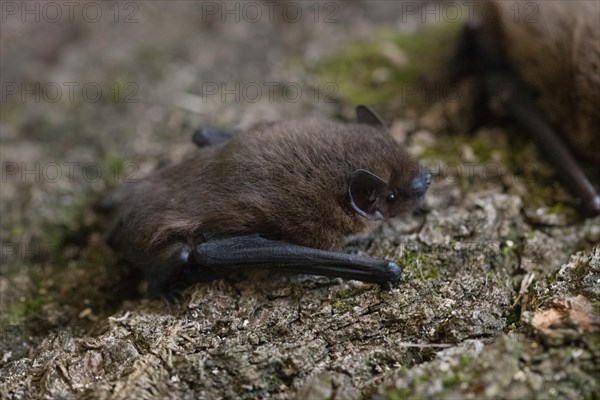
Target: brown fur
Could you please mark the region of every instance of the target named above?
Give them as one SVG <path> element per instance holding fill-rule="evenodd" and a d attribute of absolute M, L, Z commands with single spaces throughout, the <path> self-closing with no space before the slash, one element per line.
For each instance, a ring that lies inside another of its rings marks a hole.
<path fill-rule="evenodd" d="M 321 249 L 338 249 L 346 236 L 368 229 L 369 221 L 355 213 L 348 204 L 348 178 L 355 169 L 366 169 L 390 183 L 390 187 L 407 192 L 413 179 L 418 173 L 418 166 L 385 130 L 364 125 L 312 120 L 303 120 L 259 126 L 235 137 L 226 143 L 197 149 L 180 163 L 158 170 L 148 178 L 122 187 L 113 197 L 122 199 L 117 212 L 117 221 L 110 234 L 109 243 L 129 260 L 142 267 L 162 268 L 158 263 L 164 263 L 167 256 L 183 247 L 189 248 L 204 238 L 260 233 L 272 238 Z M 416 200 L 408 198 L 386 212 L 386 216 L 392 216 L 412 208 Z"/>
<path fill-rule="evenodd" d="M 564 0 L 512 1 L 489 0 L 490 6 L 485 8 L 487 17 L 485 21 L 489 29 L 493 30 L 510 61 L 515 65 L 526 81 L 538 90 L 540 95 L 540 104 L 551 122 L 560 127 L 569 143 L 581 155 L 600 162 L 600 4 L 597 0 L 571 1 Z M 498 18 L 493 17 L 489 12 L 494 10 L 493 5 L 498 11 Z M 515 15 L 516 8 L 520 12 Z"/>

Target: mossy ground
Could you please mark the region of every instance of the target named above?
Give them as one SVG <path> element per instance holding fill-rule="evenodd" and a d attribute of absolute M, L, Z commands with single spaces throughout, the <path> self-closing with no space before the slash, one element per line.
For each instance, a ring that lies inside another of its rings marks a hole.
<path fill-rule="evenodd" d="M 382 30 L 376 36 L 365 41 L 351 44 L 337 53 L 319 62 L 314 69 L 321 88 L 334 81 L 334 94 L 348 104 L 368 104 L 383 111 L 386 116 L 391 114 L 390 110 L 399 111 L 398 105 L 421 108 L 434 101 L 441 95 L 442 84 L 453 47 L 461 31 L 462 23 L 458 22 L 425 25 L 416 32 L 402 33 L 392 30 Z M 428 84 L 434 85 L 435 79 L 440 86 L 427 92 Z"/>

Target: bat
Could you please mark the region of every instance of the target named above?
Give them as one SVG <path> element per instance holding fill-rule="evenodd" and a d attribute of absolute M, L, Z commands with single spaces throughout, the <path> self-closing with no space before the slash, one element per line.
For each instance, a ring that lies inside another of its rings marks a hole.
<path fill-rule="evenodd" d="M 402 146 L 392 138 L 380 117 L 368 107 L 357 106 L 357 123 L 344 123 L 314 119 L 262 123 L 242 132 L 203 127 L 193 134 L 194 151 L 181 162 L 158 169 L 146 178 L 123 185 L 99 201 L 98 208 L 112 213 L 112 225 L 107 235 L 108 244 L 126 260 L 145 271 L 151 296 L 167 292 L 176 284 L 186 286 L 196 282 L 219 278 L 234 270 L 262 269 L 354 279 L 388 286 L 397 282 L 401 275 L 400 266 L 391 261 L 340 252 L 345 237 L 374 228 L 382 220 L 413 211 L 420 205 L 432 179 L 431 173 L 410 157 Z"/>
<path fill-rule="evenodd" d="M 598 61 L 600 57 L 600 4 L 596 2 L 515 2 L 510 5 L 523 11 L 520 18 L 513 17 L 506 2 L 486 1 L 486 10 L 497 13 L 470 22 L 466 26 L 454 63 L 454 76 L 458 77 L 466 75 L 477 76 L 480 82 L 479 101 L 475 101 L 475 128 L 490 117 L 511 121 L 533 138 L 547 160 L 554 166 L 559 178 L 575 197 L 584 216 L 600 215 L 600 196 L 573 156 L 573 151 L 581 157 L 596 161 L 600 161 L 600 150 L 597 139 L 600 122 L 600 76 L 598 72 Z"/>

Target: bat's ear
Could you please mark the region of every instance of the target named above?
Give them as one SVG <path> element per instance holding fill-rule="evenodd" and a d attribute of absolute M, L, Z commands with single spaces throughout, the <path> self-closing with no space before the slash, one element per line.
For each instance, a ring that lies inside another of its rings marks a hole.
<path fill-rule="evenodd" d="M 375 127 L 381 128 L 387 130 L 387 127 L 383 121 L 383 120 L 375 111 L 368 107 L 364 105 L 358 105 L 356 108 L 357 119 L 358 123 L 369 125 Z"/>
<path fill-rule="evenodd" d="M 387 186 L 386 182 L 374 174 L 364 169 L 358 169 L 351 174 L 349 181 L 348 191 L 350 202 L 350 206 L 360 215 L 371 220 L 382 220 L 384 218 L 380 211 L 376 209 L 376 203 L 382 192 Z"/>

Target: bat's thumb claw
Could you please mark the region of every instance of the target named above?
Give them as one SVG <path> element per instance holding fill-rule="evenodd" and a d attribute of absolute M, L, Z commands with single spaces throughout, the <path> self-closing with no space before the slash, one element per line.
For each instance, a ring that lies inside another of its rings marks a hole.
<path fill-rule="evenodd" d="M 600 195 L 595 195 L 588 206 L 589 212 L 592 216 L 600 215 Z"/>
<path fill-rule="evenodd" d="M 388 268 L 390 273 L 390 277 L 389 282 L 394 283 L 400 280 L 402 271 L 400 267 L 394 262 L 390 261 L 389 263 L 388 261 Z"/>

